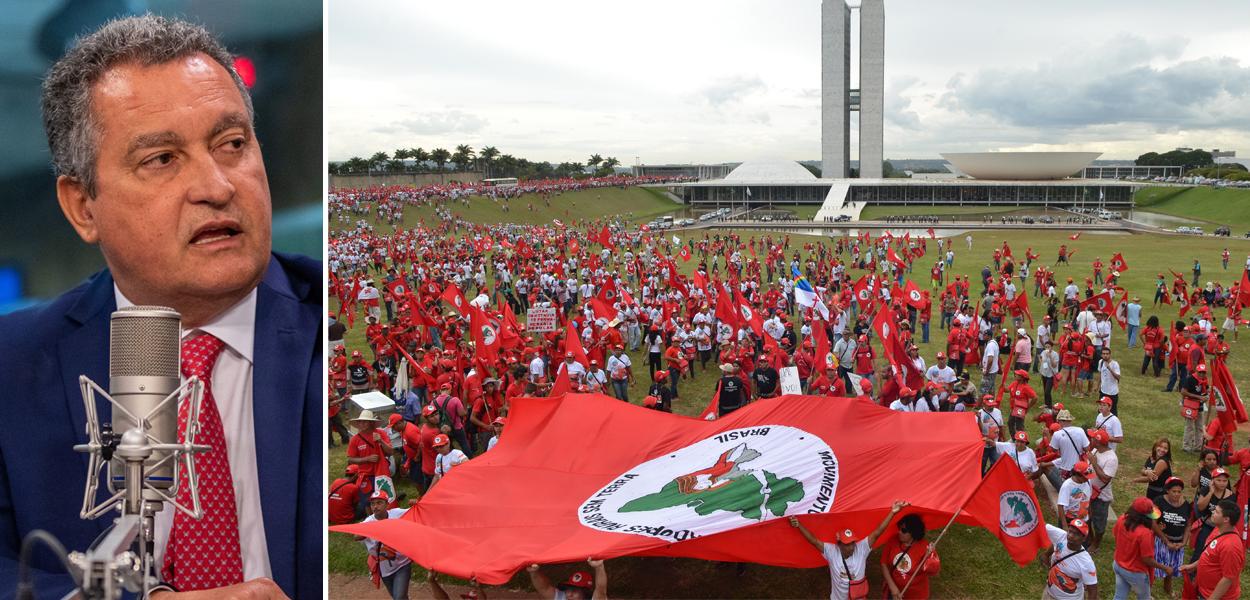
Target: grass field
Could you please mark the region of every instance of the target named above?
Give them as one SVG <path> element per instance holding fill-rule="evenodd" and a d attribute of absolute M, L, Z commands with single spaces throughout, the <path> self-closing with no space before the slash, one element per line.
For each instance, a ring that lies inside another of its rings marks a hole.
<path fill-rule="evenodd" d="M 1227 240 L 1153 235 L 1083 235 L 1079 241 L 1070 241 L 1066 233 L 1006 230 L 973 233 L 974 245 L 969 251 L 961 234 L 956 237 L 954 272 L 971 276 L 989 262 L 992 250 L 1007 239 L 1018 256 L 1029 246 L 1043 257 L 1038 262 L 1051 264 L 1060 243 L 1076 249 L 1075 263 L 1056 269 L 1059 281 L 1068 276 L 1080 279 L 1092 274 L 1090 263 L 1097 255 L 1104 260 L 1121 251 L 1130 268 L 1120 280 L 1130 294 L 1143 297 L 1143 319 L 1156 314 L 1165 324 L 1178 318 L 1175 307 L 1151 308 L 1154 276 L 1170 268 L 1187 274 L 1193 259 L 1200 258 L 1205 270 L 1202 279 L 1230 282 L 1241 276 L 1236 249 L 1230 271 L 1220 270 L 1219 254 Z M 610 589 L 613 596 L 633 598 L 670 597 L 697 598 L 784 598 L 818 597 L 828 593 L 828 572 L 824 569 L 785 569 L 751 566 L 744 576 L 737 576 L 730 565 L 696 560 L 628 557 L 609 560 Z M 1134 497 L 1144 494 L 1145 484 L 1132 483 L 1154 439 L 1167 436 L 1174 444 L 1177 473 L 1187 480 L 1196 465 L 1196 457 L 1179 451 L 1183 429 L 1174 395 L 1161 392 L 1165 380 L 1140 375 L 1141 349 L 1125 349 L 1126 339 L 1118 329 L 1113 335 L 1112 348 L 1124 374 L 1121 389 L 1120 414 L 1126 429 L 1126 441 L 1119 446 L 1120 473 L 1113 483 L 1115 513 L 1120 514 Z M 943 572 L 931 582 L 933 598 L 1038 598 L 1046 578 L 1045 571 L 1035 563 L 1021 569 L 1009 561 L 998 542 L 985 531 L 956 524 L 939 546 Z M 681 382 L 674 412 L 696 415 L 709 400 L 717 376 L 713 368 Z M 361 573 L 364 568 L 363 546 L 340 534 L 330 534 L 329 571 L 337 573 Z M 1114 579 L 1111 564 L 1114 542 L 1109 531 L 1095 559 L 1099 569 L 1100 593 L 1108 597 L 1113 593 Z M 1075 399 L 1057 395 L 1074 413 L 1077 425 L 1090 426 L 1096 412 L 1093 399 Z M 1250 381 L 1250 362 L 1239 343 L 1230 340 L 1233 350 L 1229 363 L 1235 378 Z M 929 344 L 920 342 L 921 354 L 928 362 L 944 345 L 945 333 L 937 328 L 936 314 Z M 330 451 L 330 474 L 341 473 L 346 463 L 341 446 Z M 821 242 L 820 238 L 791 235 L 789 255 L 808 242 Z M 348 348 L 363 348 L 362 327 L 348 333 Z M 868 569 L 874 595 L 882 588 L 878 568 Z M 927 285 L 927 265 L 922 261 L 914 276 L 919 286 Z M 521 572 L 508 587 L 528 587 L 527 576 Z M 639 384 L 629 391 L 635 402 L 644 395 L 645 386 Z M 573 566 L 552 567 L 554 575 L 565 575 Z M 404 482 L 399 488 L 415 498 L 415 490 Z M 1038 424 L 1029 422 L 1030 435 L 1039 434 Z M 1238 446 L 1248 443 L 1244 434 L 1237 434 Z M 634 354 L 635 364 L 644 364 L 641 354 Z M 1156 581 L 1155 593 L 1162 595 L 1162 584 Z M 1243 573 L 1242 586 L 1250 585 L 1250 579 Z M 424 582 L 424 575 L 414 575 L 414 582 Z M 1040 316 L 1039 303 L 1033 302 L 1034 312 Z M 407 222 L 416 224 L 415 210 Z M 681 266 L 692 270 L 694 260 Z"/>
<path fill-rule="evenodd" d="M 621 217 L 631 222 L 644 222 L 661 215 L 678 213 L 685 208 L 654 188 L 630 187 L 626 188 L 605 188 L 561 193 L 550 197 L 548 206 L 537 194 L 527 194 L 513 200 L 496 202 L 487 197 L 477 196 L 469 198 L 467 206 L 460 204 L 449 205 L 454 214 L 470 221 L 483 224 L 514 223 L 534 225 L 549 224 L 555 218 L 567 223 L 610 217 Z M 421 207 L 409 210 L 406 223 L 414 227 L 422 218 L 431 223 L 435 218 L 432 208 Z M 509 210 L 503 210 L 506 202 Z"/>
<path fill-rule="evenodd" d="M 860 220 L 876 220 L 887 216 L 906 215 L 934 215 L 951 218 L 957 217 L 962 219 L 973 218 L 988 214 L 998 216 L 1016 213 L 1034 215 L 1043 214 L 1042 210 L 1016 207 L 958 206 L 908 206 L 870 205 L 863 208 L 860 216 Z"/>
<path fill-rule="evenodd" d="M 1189 188 L 1177 187 L 1151 187 L 1139 191 L 1136 196 L 1137 210 L 1153 212 L 1205 221 L 1214 225 L 1226 225 L 1234 230 L 1234 236 L 1250 229 L 1250 189 L 1220 188 L 1198 186 Z"/>

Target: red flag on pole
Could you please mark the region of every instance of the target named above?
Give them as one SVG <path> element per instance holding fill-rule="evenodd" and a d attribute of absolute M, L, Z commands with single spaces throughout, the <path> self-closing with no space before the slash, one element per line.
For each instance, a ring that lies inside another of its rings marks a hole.
<path fill-rule="evenodd" d="M 443 292 L 441 298 L 453 307 L 463 316 L 467 316 L 467 311 L 468 303 L 463 294 L 454 283 L 449 283 Z"/>
<path fill-rule="evenodd" d="M 764 336 L 762 316 L 752 309 L 740 293 L 735 289 L 733 292 L 734 299 L 741 317 L 740 322 L 744 325 L 749 325 L 756 335 L 761 337 Z"/>
<path fill-rule="evenodd" d="M 498 326 L 490 322 L 483 310 L 475 306 L 469 306 L 470 321 L 476 356 L 493 363 L 499 359 L 500 338 Z"/>
<path fill-rule="evenodd" d="M 1077 232 L 1068 237 L 1070 238 L 1069 239 L 1074 241 L 1079 239 L 1081 232 Z"/>
<path fill-rule="evenodd" d="M 1237 299 L 1236 303 L 1242 307 L 1246 307 L 1250 306 L 1250 270 L 1244 270 L 1238 289 Z"/>
<path fill-rule="evenodd" d="M 1109 290 L 1093 296 L 1085 300 L 1080 302 L 1079 308 L 1084 311 L 1087 307 L 1093 310 L 1101 311 L 1111 315 L 1114 302 L 1114 298 Z"/>
<path fill-rule="evenodd" d="M 741 318 L 741 314 L 736 308 L 732 299 L 733 293 L 725 290 L 721 285 L 716 303 L 715 316 L 717 319 L 733 327 L 735 331 L 742 326 Z"/>
<path fill-rule="evenodd" d="M 964 506 L 964 512 L 970 515 L 979 525 L 992 533 L 1003 545 L 1014 562 L 1020 566 L 1025 566 L 1036 558 L 1038 551 L 1051 546 L 1041 510 L 1031 482 L 1027 481 L 1013 459 L 1005 453 L 991 468 Z"/>
<path fill-rule="evenodd" d="M 1110 258 L 1109 265 L 1111 270 L 1120 273 L 1124 273 L 1129 268 L 1121 253 L 1118 252 Z"/>
<path fill-rule="evenodd" d="M 887 260 L 897 266 L 901 270 L 906 270 L 907 266 L 907 263 L 895 253 L 892 246 L 887 248 Z"/>
<path fill-rule="evenodd" d="M 692 257 L 689 247 L 683 246 L 679 254 L 679 255 L 683 262 L 689 262 Z"/>
<path fill-rule="evenodd" d="M 572 387 L 568 369 L 561 369 L 556 376 L 551 389 L 549 393 L 549 397 L 559 397 L 569 393 L 572 389 Z"/>
<path fill-rule="evenodd" d="M 1034 328 L 1034 323 L 1028 301 L 1028 294 L 1021 291 L 1016 293 L 1015 297 L 1009 306 L 1010 306 L 1013 316 L 1018 316 L 1022 313 L 1028 318 L 1030 328 Z"/>
<path fill-rule="evenodd" d="M 608 226 L 604 225 L 599 235 L 599 243 L 606 248 L 610 249 L 614 248 L 611 238 L 610 232 Z"/>
<path fill-rule="evenodd" d="M 596 317 L 604 318 L 610 320 L 614 319 L 618 316 L 619 312 L 614 306 L 615 303 L 621 301 L 614 278 L 609 276 L 605 278 L 600 290 L 591 298 L 590 303 L 595 313 Z"/>
<path fill-rule="evenodd" d="M 1241 400 L 1238 388 L 1234 379 L 1227 367 L 1224 360 L 1218 358 L 1210 363 L 1213 395 L 1212 399 L 1215 404 L 1216 413 L 1225 432 L 1232 433 L 1236 431 L 1239 423 L 1246 423 L 1249 419 L 1245 407 Z"/>
<path fill-rule="evenodd" d="M 1115 308 L 1114 317 L 1117 323 L 1123 331 L 1127 329 L 1127 314 L 1128 296 L 1127 291 L 1124 291 Z"/>
<path fill-rule="evenodd" d="M 718 380 L 716 390 L 709 403 L 697 418 L 704 421 L 711 421 L 717 419 L 719 406 L 720 383 Z"/>
<path fill-rule="evenodd" d="M 921 291 L 912 280 L 908 279 L 905 283 L 902 297 L 904 302 L 915 309 L 919 310 L 924 308 L 925 299 Z"/>

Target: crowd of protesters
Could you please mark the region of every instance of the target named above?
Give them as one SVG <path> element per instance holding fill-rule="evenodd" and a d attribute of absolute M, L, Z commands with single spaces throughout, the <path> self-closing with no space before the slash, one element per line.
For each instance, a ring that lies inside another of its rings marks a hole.
<path fill-rule="evenodd" d="M 780 395 L 782 369 L 795 366 L 803 392 L 820 396 L 859 396 L 901 412 L 969 412 L 984 436 L 983 471 L 1005 454 L 1042 488 L 1055 510 L 1047 592 L 1053 598 L 1079 598 L 1096 583 L 1088 553 L 1096 553 L 1110 522 L 1113 479 L 1122 476 L 1142 485 L 1143 496 L 1122 504 L 1113 528 L 1117 598 L 1159 576 L 1170 593 L 1174 579 L 1189 573 L 1183 584 L 1210 598 L 1221 577 L 1203 579 L 1214 559 L 1225 569 L 1243 538 L 1250 449 L 1237 449 L 1217 410 L 1212 373 L 1223 366 L 1231 350 L 1224 337 L 1241 326 L 1239 284 L 1198 288 L 1177 272 L 1170 283 L 1160 274 L 1154 304 L 1179 304 L 1190 317 L 1164 327 L 1156 315 L 1144 319 L 1141 301 L 1118 286 L 1124 259 L 1095 257 L 1083 282 L 1055 276 L 1059 264 L 1074 270 L 1076 252 L 1063 245 L 1054 264 L 1046 267 L 1032 248 L 1014 253 L 1007 241 L 994 245 L 977 281 L 953 273 L 953 239 L 868 234 L 800 245 L 781 233 L 749 238 L 721 233 L 687 239 L 631 230 L 616 222 L 572 222 L 534 226 L 473 224 L 455 218 L 449 206 L 467 191 L 387 189 L 335 193 L 330 219 L 354 225 L 331 234 L 331 293 L 343 308 L 331 316 L 331 338 L 345 327 L 364 327 L 364 346 L 335 345 L 330 365 L 332 438 L 348 445 L 349 466 L 340 488 L 357 488 L 337 503 L 343 523 L 363 517 L 375 476 L 409 477 L 422 494 L 453 468 L 493 447 L 505 432 L 510 399 L 573 392 L 599 393 L 669 412 L 695 373 L 720 371 L 710 415 L 726 415 L 753 401 Z M 1120 381 L 1135 368 L 1120 368 L 1139 344 L 1143 353 L 1140 374 L 1169 379 L 1163 390 L 1177 395 L 1184 452 L 1201 453 L 1201 465 L 1186 484 L 1167 438 L 1156 440 L 1142 469 L 1120 472 L 1116 447 L 1134 436 L 1120 424 Z M 795 523 L 829 560 L 835 589 L 854 589 L 863 572 L 862 542 L 881 534 L 838 536 L 837 545 L 821 543 Z M 354 394 L 381 389 L 397 403 L 385 426 L 367 410 L 353 417 L 354 436 L 343 427 L 344 409 Z M 447 218 L 387 234 L 378 231 L 401 207 L 424 201 L 447 211 Z M 931 364 L 915 343 L 929 343 L 934 310 L 947 337 Z M 533 332 L 520 325 L 535 308 L 556 313 L 553 331 Z M 1096 402 L 1094 422 L 1079 426 L 1064 401 Z M 899 522 L 899 540 L 910 548 L 925 532 Z M 873 324 L 883 318 L 898 326 L 887 340 Z M 927 597 L 927 587 L 917 580 L 906 597 Z M 1228 308 L 1229 317 L 1217 328 L 1212 312 Z M 886 569 L 890 594 L 904 586 Z M 929 286 L 908 276 L 928 270 Z M 1235 485 L 1225 467 L 1239 471 Z"/>

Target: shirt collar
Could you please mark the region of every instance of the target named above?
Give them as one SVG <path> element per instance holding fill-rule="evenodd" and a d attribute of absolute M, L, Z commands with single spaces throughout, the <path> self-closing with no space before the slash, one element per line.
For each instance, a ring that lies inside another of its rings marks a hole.
<path fill-rule="evenodd" d="M 220 339 L 229 347 L 250 363 L 253 363 L 253 350 L 254 344 L 257 291 L 255 287 L 246 297 L 199 328 L 183 330 L 182 335 L 184 339 L 194 332 L 208 333 Z M 115 298 L 118 309 L 135 305 L 114 285 Z"/>

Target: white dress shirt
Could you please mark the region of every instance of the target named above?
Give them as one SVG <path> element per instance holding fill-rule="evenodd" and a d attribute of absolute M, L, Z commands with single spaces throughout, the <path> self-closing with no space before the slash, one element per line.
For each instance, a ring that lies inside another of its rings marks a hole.
<path fill-rule="evenodd" d="M 252 380 L 257 293 L 254 289 L 249 295 L 202 327 L 182 331 L 184 339 L 197 332 L 210 333 L 226 343 L 211 374 L 211 385 L 214 399 L 221 416 L 236 502 L 244 580 L 272 577 L 264 528 L 256 456 L 256 442 L 253 407 Z M 163 565 L 164 554 L 176 509 L 166 505 L 155 517 L 155 566 Z M 115 287 L 115 298 L 118 309 L 134 305 Z"/>

